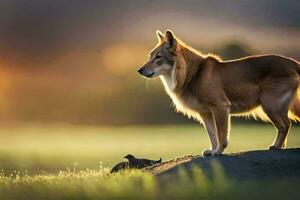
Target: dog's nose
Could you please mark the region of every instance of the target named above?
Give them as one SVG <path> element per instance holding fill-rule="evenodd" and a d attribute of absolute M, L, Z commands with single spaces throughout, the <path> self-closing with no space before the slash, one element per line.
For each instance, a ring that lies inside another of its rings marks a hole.
<path fill-rule="evenodd" d="M 150 70 L 146 70 L 146 69 L 142 67 L 138 69 L 139 74 L 140 74 L 145 77 L 149 78 L 153 76 L 155 73 L 155 72 Z"/>
<path fill-rule="evenodd" d="M 143 67 L 142 67 L 138 69 L 138 73 L 143 74 L 143 69 L 144 71 Z"/>

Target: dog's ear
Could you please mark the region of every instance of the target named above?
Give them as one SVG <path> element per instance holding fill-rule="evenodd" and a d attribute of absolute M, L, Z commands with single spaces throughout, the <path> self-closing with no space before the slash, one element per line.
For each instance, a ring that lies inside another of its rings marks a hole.
<path fill-rule="evenodd" d="M 164 36 L 162 32 L 158 30 L 156 30 L 156 33 L 159 43 L 163 42 L 165 37 Z"/>
<path fill-rule="evenodd" d="M 167 44 L 167 48 L 172 49 L 176 49 L 177 42 L 175 36 L 172 32 L 171 30 L 166 30 L 165 35 L 165 40 Z"/>

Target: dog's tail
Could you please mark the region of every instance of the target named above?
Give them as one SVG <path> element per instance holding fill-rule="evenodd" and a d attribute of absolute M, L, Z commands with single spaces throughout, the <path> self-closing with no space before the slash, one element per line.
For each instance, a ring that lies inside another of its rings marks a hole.
<path fill-rule="evenodd" d="M 299 75 L 299 82 L 296 94 L 290 106 L 289 113 L 289 117 L 291 120 L 300 122 L 300 63 L 298 61 L 294 60 L 295 64 L 296 65 L 294 65 Z"/>
<path fill-rule="evenodd" d="M 296 69 L 300 76 L 300 62 L 296 61 L 297 64 Z"/>
<path fill-rule="evenodd" d="M 289 118 L 293 120 L 293 121 L 297 121 L 300 122 L 300 86 L 298 86 L 297 94 L 296 95 L 291 105 L 290 109 Z"/>

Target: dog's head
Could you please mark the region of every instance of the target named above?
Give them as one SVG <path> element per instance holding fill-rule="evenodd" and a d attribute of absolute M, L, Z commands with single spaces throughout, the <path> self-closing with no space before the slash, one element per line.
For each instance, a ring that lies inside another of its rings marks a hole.
<path fill-rule="evenodd" d="M 163 34 L 159 31 L 156 32 L 158 40 L 158 43 L 155 48 L 151 51 L 149 55 L 149 59 L 143 66 L 138 69 L 138 72 L 143 76 L 147 78 L 151 78 L 159 76 L 159 75 L 170 74 L 173 68 L 176 57 L 176 50 L 177 42 L 176 38 L 173 33 L 169 30 L 168 30 Z"/>

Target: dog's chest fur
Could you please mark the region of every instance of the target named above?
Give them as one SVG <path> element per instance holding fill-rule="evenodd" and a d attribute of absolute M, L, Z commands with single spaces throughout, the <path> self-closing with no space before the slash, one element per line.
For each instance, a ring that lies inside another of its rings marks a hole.
<path fill-rule="evenodd" d="M 175 106 L 177 111 L 181 112 L 189 117 L 196 118 L 194 119 L 199 119 L 200 117 L 198 112 L 201 108 L 202 106 L 198 100 L 196 96 L 195 97 L 192 93 L 184 92 L 184 91 L 180 94 L 176 94 L 174 91 L 176 84 L 173 79 L 171 75 L 160 76 L 166 91 L 171 98 Z"/>

